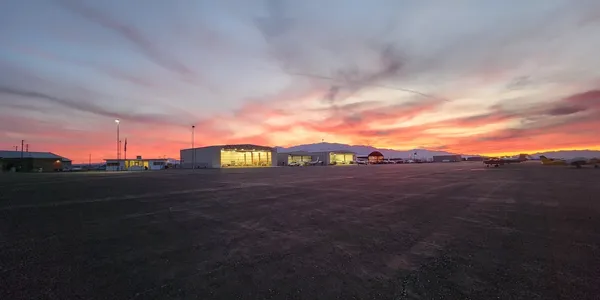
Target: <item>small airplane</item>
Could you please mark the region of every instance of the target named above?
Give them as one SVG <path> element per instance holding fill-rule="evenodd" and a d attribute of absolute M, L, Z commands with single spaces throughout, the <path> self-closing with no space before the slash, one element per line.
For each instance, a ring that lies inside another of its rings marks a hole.
<path fill-rule="evenodd" d="M 521 154 L 517 157 L 511 158 L 491 158 L 483 161 L 483 162 L 486 166 L 487 167 L 491 166 L 498 167 L 501 165 L 515 163 L 520 163 L 529 159 L 527 154 Z"/>
<path fill-rule="evenodd" d="M 594 168 L 599 168 L 600 160 L 596 158 L 589 159 L 582 157 L 578 157 L 570 159 L 564 160 L 566 159 L 556 159 L 548 158 L 542 155 L 540 158 L 543 165 L 551 165 L 558 166 L 556 165 L 565 166 L 574 166 L 577 168 L 582 168 L 583 165 L 594 165 Z"/>
<path fill-rule="evenodd" d="M 322 163 L 323 162 L 319 160 L 319 157 L 317 157 L 315 161 L 308 162 L 305 164 L 312 166 L 314 166 Z"/>

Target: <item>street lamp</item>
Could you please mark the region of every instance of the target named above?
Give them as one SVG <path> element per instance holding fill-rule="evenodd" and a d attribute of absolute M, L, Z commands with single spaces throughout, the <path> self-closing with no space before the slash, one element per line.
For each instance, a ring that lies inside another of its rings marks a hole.
<path fill-rule="evenodd" d="M 117 156 L 118 170 L 120 170 L 120 135 L 119 130 L 120 120 L 118 119 L 116 119 L 115 122 L 117 125 Z"/>

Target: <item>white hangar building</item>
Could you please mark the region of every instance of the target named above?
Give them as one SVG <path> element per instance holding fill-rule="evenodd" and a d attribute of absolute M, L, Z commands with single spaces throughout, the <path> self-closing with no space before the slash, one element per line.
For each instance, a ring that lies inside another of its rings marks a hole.
<path fill-rule="evenodd" d="M 278 161 L 278 165 L 282 166 L 291 164 L 292 163 L 302 163 L 317 162 L 321 162 L 325 165 L 345 165 L 354 164 L 356 161 L 356 153 L 349 151 L 330 151 L 316 152 L 296 151 L 294 152 L 285 152 L 277 154 Z"/>
<path fill-rule="evenodd" d="M 211 146 L 196 148 L 184 149 L 180 150 L 181 162 L 182 168 L 218 168 L 241 167 L 266 167 L 275 166 L 277 162 L 277 157 L 275 149 L 270 147 L 248 144 L 240 145 L 225 145 Z"/>

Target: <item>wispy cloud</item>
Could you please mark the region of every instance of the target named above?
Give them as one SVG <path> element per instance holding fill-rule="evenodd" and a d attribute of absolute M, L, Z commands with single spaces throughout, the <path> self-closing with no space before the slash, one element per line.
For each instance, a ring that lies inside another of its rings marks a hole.
<path fill-rule="evenodd" d="M 158 124 L 181 125 L 185 125 L 175 116 L 171 116 L 163 114 L 152 114 L 146 113 L 142 114 L 123 112 L 117 112 L 90 102 L 79 100 L 81 99 L 71 99 L 63 98 L 40 92 L 34 91 L 24 90 L 16 88 L 0 86 L 0 94 L 24 97 L 49 102 L 53 104 L 56 104 L 68 109 L 73 109 L 82 112 L 113 118 L 118 118 L 130 120 L 134 122 Z"/>
<path fill-rule="evenodd" d="M 172 71 L 186 77 L 194 75 L 194 71 L 164 51 L 153 41 L 139 30 L 132 26 L 98 10 L 84 4 L 83 2 L 74 0 L 60 0 L 59 2 L 66 8 L 102 26 L 114 31 L 133 44 L 142 53 L 149 59 L 164 68 Z"/>
<path fill-rule="evenodd" d="M 178 156 L 178 148 L 190 146 L 192 125 L 196 125 L 197 144 L 242 142 L 284 146 L 323 139 L 352 144 L 366 143 L 385 148 L 412 148 L 420 146 L 457 152 L 490 153 L 569 147 L 600 147 L 595 133 L 600 119 L 600 62 L 595 49 L 600 48 L 598 4 L 590 2 L 574 4 L 567 0 L 545 1 L 477 1 L 453 3 L 438 0 L 434 5 L 420 1 L 376 1 L 348 5 L 343 1 L 254 1 L 245 2 L 193 1 L 182 3 L 149 0 L 140 6 L 132 2 L 39 1 L 34 11 L 30 4 L 12 1 L 10 10 L 0 10 L 0 20 L 6 29 L 0 35 L 0 67 L 7 72 L 0 73 L 0 111 L 5 116 L 23 117 L 31 122 L 21 131 L 9 131 L 7 121 L 0 119 L 2 142 L 25 135 L 42 140 L 46 147 L 69 156 L 80 156 L 89 148 L 112 155 L 111 118 L 128 119 L 122 129 L 143 154 Z M 57 143 L 33 134 L 37 126 L 41 134 L 54 125 L 69 130 L 85 130 L 96 139 L 70 139 L 76 132 Z M 65 123 L 54 124 L 65 115 Z"/>

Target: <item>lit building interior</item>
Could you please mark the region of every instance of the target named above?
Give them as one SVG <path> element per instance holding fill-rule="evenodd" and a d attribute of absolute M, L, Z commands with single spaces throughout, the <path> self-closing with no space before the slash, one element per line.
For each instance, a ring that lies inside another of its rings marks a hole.
<path fill-rule="evenodd" d="M 145 160 L 126 160 L 124 161 L 125 165 L 126 166 L 124 166 L 126 170 L 141 170 L 147 168 L 149 168 L 149 161 Z"/>
<path fill-rule="evenodd" d="M 296 162 L 300 163 L 305 162 L 310 162 L 312 161 L 312 157 L 309 155 L 289 155 L 288 158 L 288 164 L 293 163 L 291 162 Z"/>
<path fill-rule="evenodd" d="M 330 158 L 329 160 L 330 164 L 338 164 L 336 165 L 351 164 L 354 160 L 354 154 L 352 153 L 337 153 L 334 152 L 330 153 Z"/>
<path fill-rule="evenodd" d="M 249 150 L 239 149 L 221 149 L 221 165 L 224 167 L 256 167 L 263 166 L 267 167 L 272 165 L 272 155 L 271 151 L 259 150 L 253 149 Z"/>
<path fill-rule="evenodd" d="M 383 154 L 377 151 L 374 151 L 368 155 L 368 162 L 371 164 L 376 164 L 383 163 L 384 159 L 384 158 Z"/>

